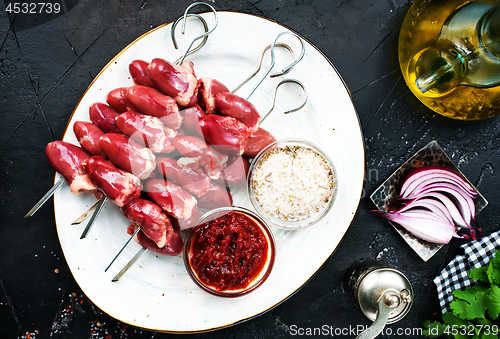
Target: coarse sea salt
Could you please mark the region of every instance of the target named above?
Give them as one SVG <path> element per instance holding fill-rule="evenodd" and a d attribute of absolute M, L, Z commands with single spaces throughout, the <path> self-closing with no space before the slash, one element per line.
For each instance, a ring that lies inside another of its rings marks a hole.
<path fill-rule="evenodd" d="M 263 156 L 253 169 L 252 183 L 255 199 L 265 212 L 280 219 L 290 221 L 299 221 L 311 217 L 324 210 L 328 205 L 335 191 L 336 177 L 333 169 L 322 155 L 312 148 L 296 145 L 290 145 L 273 149 Z"/>

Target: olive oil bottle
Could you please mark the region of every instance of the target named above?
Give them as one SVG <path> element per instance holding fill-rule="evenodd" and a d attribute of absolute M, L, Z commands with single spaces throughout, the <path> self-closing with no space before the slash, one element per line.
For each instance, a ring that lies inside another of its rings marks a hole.
<path fill-rule="evenodd" d="M 475 1 L 453 0 L 416 0 L 406 15 L 400 32 L 398 50 L 400 66 L 407 85 L 417 98 L 434 111 L 450 118 L 466 120 L 475 120 L 488 118 L 500 114 L 500 0 L 481 0 Z"/>

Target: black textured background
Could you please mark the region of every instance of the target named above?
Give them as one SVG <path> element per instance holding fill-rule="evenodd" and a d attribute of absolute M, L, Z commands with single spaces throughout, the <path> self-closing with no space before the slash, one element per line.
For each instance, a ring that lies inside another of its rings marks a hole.
<path fill-rule="evenodd" d="M 50 141 L 60 139 L 72 110 L 87 87 L 104 65 L 129 43 L 152 28 L 176 20 L 193 1 L 181 0 L 120 1 L 116 0 L 59 1 L 63 8 L 59 15 L 8 14 L 5 10 L 10 0 L 0 5 L 0 338 L 169 338 L 177 335 L 150 332 L 121 324 L 101 312 L 86 299 L 68 270 L 57 238 L 51 200 L 30 219 L 21 218 L 52 184 L 54 172 L 44 157 L 44 147 Z M 355 220 L 338 249 L 314 277 L 293 296 L 269 312 L 242 324 L 214 332 L 183 336 L 205 338 L 291 338 L 290 325 L 305 328 L 328 326 L 335 328 L 370 324 L 347 296 L 341 284 L 346 269 L 358 259 L 378 257 L 404 272 L 410 279 L 415 290 L 415 302 L 409 314 L 391 329 L 421 327 L 422 321 L 439 313 L 437 297 L 432 279 L 459 251 L 460 241 L 454 240 L 426 264 L 413 252 L 388 223 L 368 212 L 374 208 L 367 196 L 410 156 L 434 138 L 491 204 L 477 218 L 487 234 L 499 228 L 497 208 L 499 187 L 495 170 L 499 164 L 499 118 L 476 122 L 455 121 L 433 114 L 411 94 L 402 77 L 397 58 L 397 42 L 400 26 L 412 1 L 394 0 L 246 0 L 215 0 L 210 2 L 216 9 L 246 12 L 268 17 L 286 25 L 311 41 L 330 59 L 343 77 L 356 103 L 366 146 L 366 172 L 363 197 Z"/>

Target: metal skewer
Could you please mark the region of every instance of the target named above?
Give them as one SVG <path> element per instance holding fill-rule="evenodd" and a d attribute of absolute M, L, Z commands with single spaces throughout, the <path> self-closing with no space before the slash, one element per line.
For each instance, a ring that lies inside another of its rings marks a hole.
<path fill-rule="evenodd" d="M 272 47 L 272 43 L 266 47 L 264 49 L 261 54 L 258 65 L 255 71 L 246 79 L 239 85 L 234 89 L 230 93 L 234 93 L 237 91 L 242 87 L 256 75 L 260 71 L 265 53 Z M 289 45 L 283 43 L 279 43 L 274 46 L 278 47 L 282 47 L 287 49 L 290 53 L 292 57 L 293 62 L 295 62 L 295 58 L 293 50 Z M 280 73 L 274 74 L 269 76 L 272 78 L 287 74 L 288 73 L 293 69 L 293 65 L 292 67 L 287 67 L 287 70 Z"/>
<path fill-rule="evenodd" d="M 38 209 L 48 200 L 63 183 L 65 180 L 64 176 L 55 183 L 52 187 L 33 207 L 23 218 L 27 218 L 33 216 Z"/>
<path fill-rule="evenodd" d="M 130 242 L 135 235 L 140 231 L 140 228 L 138 226 L 137 228 L 133 234 L 126 242 L 119 251 L 114 258 L 110 263 L 106 269 L 105 268 L 105 273 L 111 267 L 114 262 L 122 252 L 125 248 Z"/>
<path fill-rule="evenodd" d="M 273 104 L 271 108 L 261 119 L 259 123 L 259 125 L 266 119 L 273 110 L 275 106 L 278 88 L 283 84 L 288 83 L 294 83 L 298 85 L 302 88 L 304 98 L 301 104 L 297 107 L 296 108 L 285 111 L 284 110 L 284 114 L 286 114 L 294 112 L 299 110 L 304 107 L 307 102 L 307 92 L 305 87 L 299 80 L 293 79 L 285 79 L 280 82 L 276 87 L 274 93 Z"/>
<path fill-rule="evenodd" d="M 203 38 L 203 39 L 201 43 L 196 47 L 191 50 L 188 50 L 187 54 L 180 57 L 175 61 L 175 64 L 180 64 L 182 59 L 189 55 L 197 51 L 203 47 L 206 43 L 208 39 L 208 35 Z M 171 35 L 173 44 L 175 49 L 178 49 L 178 45 L 175 36 L 175 30 L 177 25 L 180 21 L 184 19 L 183 15 L 182 17 L 178 18 L 171 28 Z M 187 17 L 195 17 L 199 19 L 202 23 L 204 27 L 205 32 L 209 31 L 208 25 L 205 19 L 201 16 L 197 14 L 188 14 Z"/>
<path fill-rule="evenodd" d="M 248 100 L 268 75 L 271 71 L 275 65 L 275 51 L 276 43 L 279 38 L 284 35 L 292 35 L 294 36 L 300 41 L 301 45 L 301 53 L 298 59 L 288 66 L 281 72 L 286 72 L 292 68 L 299 62 L 300 62 L 305 54 L 305 49 L 303 41 L 296 34 L 289 32 L 286 31 L 279 34 L 278 35 L 275 39 L 272 45 L 271 50 L 271 64 L 270 66 L 264 75 L 251 92 L 247 97 L 246 100 Z"/>
<path fill-rule="evenodd" d="M 88 218 L 91 214 L 92 210 L 93 212 L 99 204 L 100 202 L 100 200 L 98 200 L 95 204 L 91 206 L 88 210 L 73 222 L 72 221 L 71 225 L 78 225 Z"/>
<path fill-rule="evenodd" d="M 142 257 L 142 256 L 147 250 L 146 248 L 142 247 L 136 254 L 120 271 L 112 280 L 112 282 L 115 282 L 119 280 L 126 272 L 134 263 Z"/>
<path fill-rule="evenodd" d="M 208 35 L 212 33 L 216 28 L 218 24 L 218 19 L 216 10 L 210 5 L 206 3 L 202 2 L 196 2 L 187 7 L 183 16 L 178 19 L 172 26 L 172 40 L 175 48 L 178 49 L 177 44 L 175 38 L 175 29 L 179 21 L 183 19 L 182 30 L 182 34 L 185 34 L 186 25 L 186 21 L 187 17 L 192 15 L 188 15 L 189 10 L 195 6 L 200 5 L 208 6 L 213 13 L 215 17 L 215 24 L 213 28 L 208 31 L 208 26 L 205 21 L 201 16 L 194 15 L 204 22 L 205 32 L 192 40 L 189 46 L 184 54 L 175 64 L 182 64 L 187 55 L 189 55 L 197 51 L 204 46 L 208 38 Z M 200 40 L 198 39 L 205 38 L 202 42 L 197 48 L 191 49 L 195 41 Z"/>
<path fill-rule="evenodd" d="M 257 69 L 253 74 L 231 92 L 232 94 L 238 90 L 250 80 L 259 72 L 265 52 L 271 47 L 271 64 L 265 75 L 259 82 L 248 96 L 247 101 L 271 71 L 275 64 L 275 56 L 274 52 L 276 47 L 283 47 L 288 49 L 292 56 L 293 61 L 290 65 L 283 69 L 281 73 L 275 74 L 270 76 L 271 78 L 286 74 L 291 71 L 296 64 L 301 61 L 305 53 L 305 47 L 302 39 L 295 34 L 290 32 L 282 32 L 277 36 L 272 44 L 267 46 L 262 52 Z M 292 113 L 299 110 L 304 107 L 307 101 L 307 92 L 304 85 L 299 80 L 293 79 L 284 79 L 278 83 L 274 92 L 272 108 L 259 120 L 259 125 L 266 119 L 273 110 L 275 106 L 278 88 L 285 83 L 294 83 L 302 87 L 304 99 L 298 107 L 285 111 L 284 114 Z M 287 44 L 277 43 L 277 39 L 286 34 L 294 35 L 301 43 L 301 52 L 299 58 L 295 61 L 293 51 Z"/>
<path fill-rule="evenodd" d="M 108 199 L 107 197 L 103 196 L 99 201 L 93 214 L 86 227 L 81 235 L 80 239 L 84 239 L 88 234 L 88 233 L 94 224 L 105 203 Z"/>

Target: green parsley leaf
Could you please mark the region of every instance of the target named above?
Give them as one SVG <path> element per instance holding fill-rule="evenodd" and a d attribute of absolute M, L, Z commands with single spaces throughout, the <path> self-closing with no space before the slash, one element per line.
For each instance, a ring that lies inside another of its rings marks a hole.
<path fill-rule="evenodd" d="M 452 325 L 463 326 L 467 326 L 471 324 L 471 323 L 466 320 L 464 320 L 460 319 L 457 315 L 452 312 L 447 312 L 443 314 L 443 321 L 447 324 Z"/>
<path fill-rule="evenodd" d="M 493 285 L 490 290 L 486 295 L 485 300 L 485 306 L 487 309 L 488 315 L 494 320 L 498 319 L 497 318 L 500 313 L 500 287 L 496 285 Z"/>
<path fill-rule="evenodd" d="M 491 285 L 482 283 L 479 283 L 466 289 L 469 293 L 474 294 L 478 292 L 482 292 L 487 293 L 489 290 Z"/>
<path fill-rule="evenodd" d="M 500 251 L 497 251 L 494 256 L 490 261 L 488 265 L 487 272 L 489 280 L 489 282 L 493 285 L 500 285 Z"/>
<path fill-rule="evenodd" d="M 488 266 L 483 266 L 483 267 L 471 269 L 468 274 L 468 277 L 471 279 L 478 281 L 480 281 L 485 283 L 489 283 L 489 278 L 487 272 Z"/>
<path fill-rule="evenodd" d="M 454 300 L 450 303 L 450 307 L 453 311 L 456 314 L 462 319 L 472 320 L 476 318 L 484 318 L 485 314 L 484 301 L 485 291 L 477 291 L 469 288 L 464 291 L 458 290 L 453 291 Z"/>

